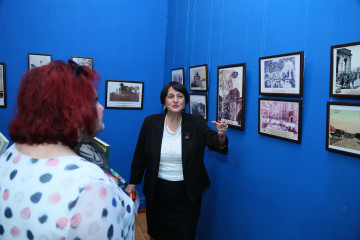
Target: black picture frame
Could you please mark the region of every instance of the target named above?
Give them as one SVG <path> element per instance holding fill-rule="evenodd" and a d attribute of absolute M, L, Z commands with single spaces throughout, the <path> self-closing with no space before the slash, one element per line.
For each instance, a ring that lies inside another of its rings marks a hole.
<path fill-rule="evenodd" d="M 183 68 L 178 68 L 174 69 L 171 69 L 171 82 L 178 82 L 184 85 L 185 87 L 185 69 Z"/>
<path fill-rule="evenodd" d="M 258 134 L 285 140 L 290 142 L 301 143 L 302 123 L 302 100 L 286 99 L 263 98 L 259 98 L 258 103 Z"/>
<path fill-rule="evenodd" d="M 143 107 L 144 86 L 144 82 L 135 81 L 113 80 L 106 80 L 105 108 L 120 109 L 142 109 Z"/>
<path fill-rule="evenodd" d="M 270 56 L 262 57 L 259 58 L 259 95 L 280 96 L 297 97 L 301 97 L 303 93 L 304 62 L 304 54 L 303 50 L 298 52 L 288 53 Z"/>
<path fill-rule="evenodd" d="M 239 63 L 235 64 L 218 66 L 217 71 L 217 116 L 216 118 L 218 122 L 224 120 L 227 124 L 229 128 L 244 130 L 245 120 L 245 93 L 246 71 L 246 63 Z"/>
<path fill-rule="evenodd" d="M 360 42 L 353 42 L 349 43 L 331 46 L 330 89 L 330 97 L 355 98 L 360 98 Z"/>
<path fill-rule="evenodd" d="M 78 64 L 78 65 L 82 66 L 86 66 L 90 68 L 91 69 L 93 69 L 93 58 L 86 57 L 72 56 L 71 59 L 72 60 Z"/>
<path fill-rule="evenodd" d="M 28 53 L 28 70 L 31 70 L 37 67 L 39 67 L 47 64 L 51 62 L 52 60 L 52 55 L 44 54 Z"/>
<path fill-rule="evenodd" d="M 208 99 L 206 94 L 189 94 L 189 109 L 190 114 L 199 114 L 203 116 L 206 121 L 208 121 Z"/>
<path fill-rule="evenodd" d="M 333 152 L 339 153 L 356 157 L 360 159 L 360 103 L 340 102 L 327 102 L 327 109 L 326 132 L 326 150 Z"/>
<path fill-rule="evenodd" d="M 6 83 L 6 64 L 4 63 L 0 63 L 0 108 L 6 108 L 7 106 L 7 100 Z"/>
<path fill-rule="evenodd" d="M 189 87 L 190 91 L 207 91 L 208 89 L 208 65 L 206 64 L 201 65 L 193 66 L 189 67 Z"/>

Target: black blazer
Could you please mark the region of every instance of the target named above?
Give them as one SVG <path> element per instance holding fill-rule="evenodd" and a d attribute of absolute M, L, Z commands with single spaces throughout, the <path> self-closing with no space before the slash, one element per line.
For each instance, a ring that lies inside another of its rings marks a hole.
<path fill-rule="evenodd" d="M 210 150 L 219 152 L 226 155 L 228 152 L 227 144 L 229 139 L 226 139 L 226 145 L 222 148 L 219 147 L 218 133 L 209 127 L 203 117 L 199 115 L 182 113 L 182 162 L 185 187 L 190 201 L 195 202 L 200 199 L 203 192 L 210 184 L 210 181 L 204 165 L 204 154 L 205 146 L 208 146 Z M 132 163 L 131 170 L 130 184 L 140 184 L 145 170 L 146 170 L 144 180 L 143 192 L 146 198 L 147 203 L 152 204 L 154 197 L 155 189 L 158 178 L 162 139 L 164 127 L 165 114 L 157 114 L 146 117 L 144 121 L 139 136 Z"/>

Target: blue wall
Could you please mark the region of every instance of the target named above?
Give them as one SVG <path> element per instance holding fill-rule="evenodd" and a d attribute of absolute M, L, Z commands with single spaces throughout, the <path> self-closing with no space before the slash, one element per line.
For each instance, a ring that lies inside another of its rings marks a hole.
<path fill-rule="evenodd" d="M 295 1 L 271 0 L 174 0 L 169 2 L 169 10 L 164 79 L 169 80 L 171 68 L 185 67 L 187 88 L 189 84 L 188 75 L 190 65 L 209 64 L 209 121 L 216 119 L 217 67 L 223 65 L 246 62 L 246 90 L 245 131 L 232 129 L 228 130 L 230 152 L 228 156 L 222 156 L 207 151 L 205 163 L 213 185 L 203 195 L 203 204 L 197 233 L 198 239 L 214 240 L 225 239 L 360 239 L 360 159 L 326 151 L 325 146 L 326 102 L 340 100 L 329 96 L 330 68 L 330 49 L 332 45 L 360 41 L 360 0 L 341 1 L 335 0 L 321 0 L 317 1 L 303 0 Z M 302 143 L 298 144 L 265 136 L 258 135 L 258 112 L 259 84 L 258 61 L 259 57 L 288 53 L 304 51 L 305 59 L 303 106 Z"/>
<path fill-rule="evenodd" d="M 65 0 L 59 1 L 37 0 L 0 0 L 0 62 L 5 62 L 7 73 L 6 79 L 7 87 L 7 108 L 0 108 L 0 131 L 8 137 L 7 127 L 12 117 L 20 77 L 28 70 L 28 53 L 51 54 L 53 59 L 59 59 L 67 61 L 72 56 L 92 57 L 94 61 L 94 69 L 100 73 L 102 79 L 98 91 L 100 103 L 105 106 L 105 83 L 107 79 L 117 80 L 140 81 L 144 82 L 144 102 L 142 110 L 105 109 L 104 114 L 105 131 L 100 133 L 99 137 L 111 145 L 110 156 L 111 166 L 121 174 L 125 179 L 129 180 L 131 161 L 142 122 L 146 115 L 162 111 L 159 97 L 163 81 L 167 17 L 168 1 L 151 0 L 147 1 L 137 0 L 130 1 L 122 0 L 103 1 L 97 0 Z"/>

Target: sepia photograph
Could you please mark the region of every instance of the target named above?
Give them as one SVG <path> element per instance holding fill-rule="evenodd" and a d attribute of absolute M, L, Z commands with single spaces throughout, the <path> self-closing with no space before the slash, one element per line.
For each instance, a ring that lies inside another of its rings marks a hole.
<path fill-rule="evenodd" d="M 207 94 L 189 94 L 189 100 L 190 114 L 199 114 L 203 116 L 205 120 L 208 120 Z"/>
<path fill-rule="evenodd" d="M 302 100 L 279 99 L 275 99 L 259 98 L 259 110 L 258 115 L 259 119 L 258 124 L 258 134 L 265 135 L 297 143 L 301 143 L 301 134 Z"/>
<path fill-rule="evenodd" d="M 184 68 L 180 68 L 176 69 L 171 69 L 171 81 L 174 82 L 178 82 L 184 85 L 185 85 L 185 81 L 184 76 L 185 78 L 185 72 Z"/>
<path fill-rule="evenodd" d="M 106 97 L 105 108 L 131 109 L 142 109 L 143 105 L 144 82 L 127 81 L 113 80 L 106 80 Z"/>
<path fill-rule="evenodd" d="M 242 130 L 244 129 L 245 97 L 245 90 L 246 68 L 246 63 L 238 63 L 240 64 L 235 64 L 220 66 L 218 66 L 217 99 L 217 121 L 221 121 L 223 120 L 228 124 L 229 128 L 233 128 L 237 129 Z"/>
<path fill-rule="evenodd" d="M 360 42 L 354 42 L 346 44 L 335 45 L 331 47 L 331 63 L 330 86 L 330 96 L 333 97 L 350 97 L 348 98 L 360 97 Z"/>
<path fill-rule="evenodd" d="M 52 60 L 52 55 L 41 54 L 29 53 L 28 54 L 28 70 L 31 70 L 37 67 L 39 67 L 47 64 L 51 62 Z"/>
<path fill-rule="evenodd" d="M 360 157 L 360 103 L 333 102 L 327 102 L 327 123 L 326 148 L 327 150 L 340 153 L 357 157 Z"/>
<path fill-rule="evenodd" d="M 302 51 L 300 52 L 290 53 L 278 55 L 263 57 L 259 58 L 259 94 L 267 95 L 290 96 L 298 97 L 302 96 L 303 71 L 304 61 L 304 52 Z"/>
<path fill-rule="evenodd" d="M 6 71 L 5 63 L 0 63 L 0 108 L 6 108 Z"/>
<path fill-rule="evenodd" d="M 90 68 L 91 69 L 93 69 L 93 58 L 83 57 L 72 56 L 71 59 L 72 60 L 81 66 L 86 66 Z"/>
<path fill-rule="evenodd" d="M 205 65 L 201 65 L 190 67 L 189 68 L 189 87 L 190 91 L 207 91 L 208 85 L 208 73 L 207 64 L 203 64 Z"/>

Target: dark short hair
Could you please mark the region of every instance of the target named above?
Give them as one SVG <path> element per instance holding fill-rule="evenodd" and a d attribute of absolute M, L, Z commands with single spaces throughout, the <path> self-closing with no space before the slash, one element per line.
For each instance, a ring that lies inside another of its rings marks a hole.
<path fill-rule="evenodd" d="M 165 104 L 165 100 L 169 89 L 171 87 L 175 90 L 182 93 L 184 95 L 185 99 L 185 104 L 187 104 L 189 99 L 188 92 L 185 86 L 182 84 L 178 82 L 171 82 L 167 84 L 163 87 L 163 88 L 161 92 L 160 98 L 161 102 L 161 104 Z"/>
<path fill-rule="evenodd" d="M 14 142 L 30 144 L 55 143 L 60 142 L 71 147 L 73 147 L 79 139 L 79 134 L 80 130 L 87 134 L 91 135 L 96 129 L 98 118 L 97 116 L 95 94 L 96 86 L 95 82 L 99 79 L 98 73 L 85 66 L 80 68 L 69 64 L 62 61 L 54 61 L 46 65 L 39 67 L 25 73 L 20 82 L 15 109 L 16 114 L 9 126 L 9 133 L 10 137 Z"/>

